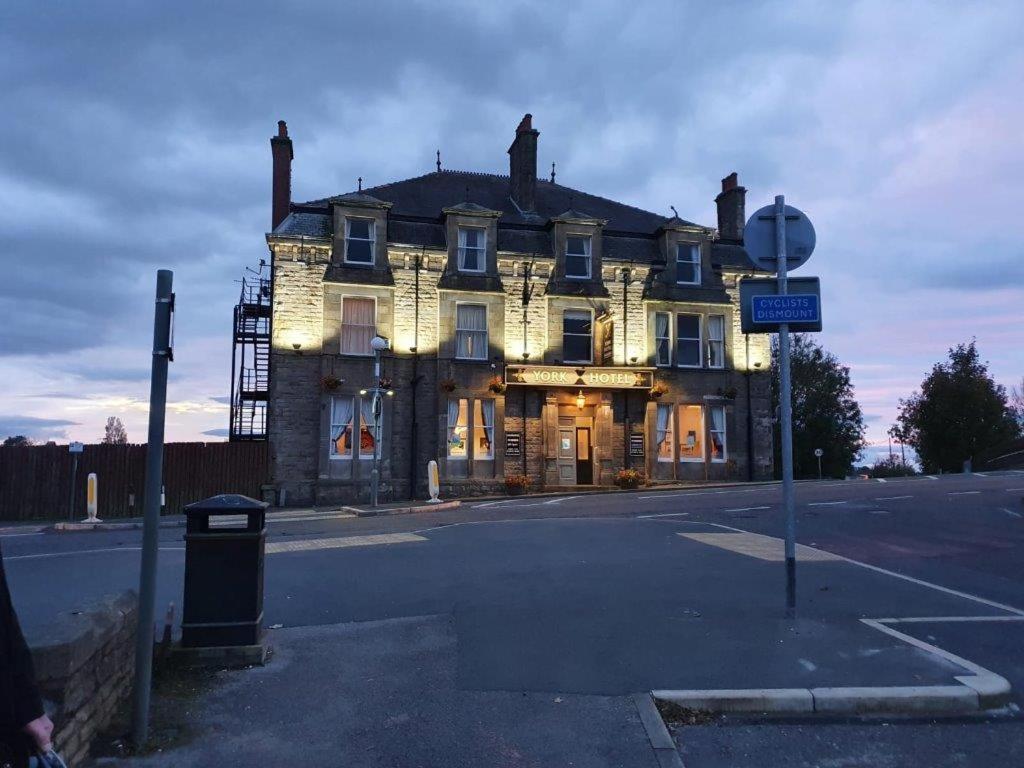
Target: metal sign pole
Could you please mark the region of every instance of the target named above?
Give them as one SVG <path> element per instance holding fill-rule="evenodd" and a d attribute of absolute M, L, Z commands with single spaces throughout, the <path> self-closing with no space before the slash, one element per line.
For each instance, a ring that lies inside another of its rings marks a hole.
<path fill-rule="evenodd" d="M 783 491 L 783 505 L 785 513 L 786 606 L 788 616 L 795 616 L 796 602 L 795 527 L 795 510 L 792 449 L 792 407 L 790 365 L 790 343 L 788 322 L 779 325 L 779 340 L 780 354 L 781 448 Z M 786 247 L 786 220 L 784 195 L 775 197 L 776 257 L 778 289 L 778 295 L 786 295 L 788 291 L 788 269 Z"/>
<path fill-rule="evenodd" d="M 154 612 L 159 525 L 162 485 L 162 471 L 168 363 L 171 357 L 170 332 L 173 307 L 173 272 L 159 269 L 157 276 L 156 301 L 153 345 L 149 420 L 144 497 L 144 518 L 139 597 L 139 612 L 136 645 L 133 726 L 133 741 L 138 750 L 147 742 L 152 670 Z"/>

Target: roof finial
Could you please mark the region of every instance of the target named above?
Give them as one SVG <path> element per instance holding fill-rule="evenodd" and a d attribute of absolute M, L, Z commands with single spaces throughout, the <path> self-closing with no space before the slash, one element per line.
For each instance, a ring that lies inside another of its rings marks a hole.
<path fill-rule="evenodd" d="M 679 218 L 678 213 L 675 207 L 671 205 L 669 206 L 673 213 L 675 218 Z"/>
<path fill-rule="evenodd" d="M 441 154 L 439 148 L 436 152 L 436 166 L 437 172 L 441 172 Z"/>
<path fill-rule="evenodd" d="M 362 180 L 363 182 L 362 176 L 358 177 L 358 191 L 362 193 Z"/>
<path fill-rule="evenodd" d="M 555 162 L 552 162 L 550 179 L 551 183 L 555 182 L 556 175 L 555 166 Z"/>

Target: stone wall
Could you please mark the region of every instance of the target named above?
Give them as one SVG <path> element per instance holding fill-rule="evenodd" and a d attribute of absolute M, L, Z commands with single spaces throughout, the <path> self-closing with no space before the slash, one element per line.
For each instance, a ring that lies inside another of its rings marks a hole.
<path fill-rule="evenodd" d="M 55 724 L 54 743 L 70 768 L 81 765 L 88 755 L 90 744 L 96 734 L 107 727 L 120 706 L 130 695 L 134 679 L 134 653 L 138 615 L 137 596 L 132 590 L 106 597 L 80 611 L 60 614 L 41 636 L 29 638 L 38 681 L 49 713 Z"/>

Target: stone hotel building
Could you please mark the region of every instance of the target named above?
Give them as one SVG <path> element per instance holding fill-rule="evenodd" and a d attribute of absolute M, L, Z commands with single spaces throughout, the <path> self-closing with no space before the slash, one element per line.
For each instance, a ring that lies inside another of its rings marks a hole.
<path fill-rule="evenodd" d="M 638 469 L 653 483 L 761 478 L 772 475 L 768 337 L 740 334 L 737 278 L 753 273 L 743 248 L 745 190 L 731 173 L 717 195 L 717 228 L 658 214 L 562 185 L 537 174 L 539 132 L 526 114 L 508 147 L 509 175 L 441 169 L 408 179 L 300 203 L 291 201 L 292 142 L 282 121 L 273 140 L 273 230 L 266 236 L 272 256 L 270 381 L 267 427 L 275 485 L 290 505 L 366 501 L 375 446 L 380 441 L 381 500 L 426 496 L 428 460 L 438 460 L 442 497 L 501 493 L 509 475 L 526 475 L 533 490 L 613 485 L 620 470 Z M 389 339 L 380 377 L 394 395 L 384 398 L 380 435 L 374 434 L 370 389 L 375 386 L 373 336 Z"/>

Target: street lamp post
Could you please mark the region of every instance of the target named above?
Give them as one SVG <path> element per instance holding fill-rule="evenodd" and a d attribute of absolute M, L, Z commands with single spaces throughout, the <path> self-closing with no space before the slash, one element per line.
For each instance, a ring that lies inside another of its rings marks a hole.
<path fill-rule="evenodd" d="M 389 388 L 382 387 L 381 368 L 381 359 L 382 353 L 390 348 L 390 342 L 386 337 L 376 336 L 369 342 L 374 354 L 374 387 L 369 390 L 361 390 L 360 394 L 365 396 L 368 392 L 372 392 L 372 404 L 374 449 L 373 462 L 371 473 L 371 506 L 378 507 L 378 502 L 380 475 L 379 466 L 381 451 L 381 431 L 382 399 L 383 395 L 393 396 L 394 392 Z"/>

